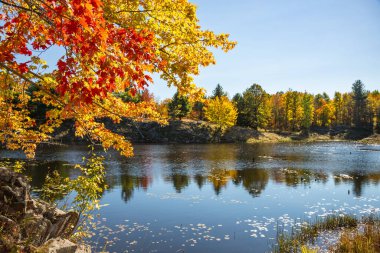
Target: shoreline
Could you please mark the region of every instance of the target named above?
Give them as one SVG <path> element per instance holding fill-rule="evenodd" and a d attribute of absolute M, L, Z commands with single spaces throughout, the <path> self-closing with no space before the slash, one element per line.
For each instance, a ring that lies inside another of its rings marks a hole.
<path fill-rule="evenodd" d="M 234 126 L 222 132 L 218 125 L 203 121 L 186 120 L 172 120 L 166 125 L 161 125 L 155 122 L 132 122 L 128 120 L 124 120 L 119 124 L 115 124 L 108 120 L 103 120 L 106 128 L 126 138 L 133 144 L 200 144 L 223 143 L 246 143 L 250 144 L 259 143 L 276 143 L 291 142 L 300 143 L 332 141 L 349 141 L 367 144 L 380 144 L 380 134 L 372 134 L 370 130 L 366 129 L 358 129 L 347 127 L 330 127 L 332 128 L 315 127 L 311 128 L 309 134 L 306 135 L 300 131 L 291 132 L 287 131 L 265 130 L 257 130 L 247 127 Z M 58 145 L 89 144 L 88 140 L 79 138 L 75 136 L 74 124 L 68 120 L 54 133 L 51 142 L 44 143 L 44 145 Z"/>

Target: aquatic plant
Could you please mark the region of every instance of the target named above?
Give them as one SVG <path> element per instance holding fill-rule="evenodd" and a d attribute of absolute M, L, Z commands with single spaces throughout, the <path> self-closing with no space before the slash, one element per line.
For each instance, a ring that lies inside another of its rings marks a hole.
<path fill-rule="evenodd" d="M 282 229 L 278 227 L 277 234 L 277 243 L 274 247 L 273 252 L 278 253 L 288 253 L 309 252 L 314 252 L 312 251 L 304 245 L 314 244 L 316 239 L 321 232 L 327 231 L 331 231 L 343 228 L 352 228 L 357 227 L 358 223 L 358 219 L 354 216 L 346 215 L 331 215 L 324 218 L 317 218 L 315 222 L 311 224 L 307 222 L 303 222 L 299 227 L 293 227 L 291 232 L 287 233 Z"/>
<path fill-rule="evenodd" d="M 380 252 L 380 219 L 371 217 L 365 220 L 365 224 L 364 224 L 357 229 L 353 231 L 349 230 L 343 232 L 337 245 L 336 246 L 334 251 L 338 253 L 376 253 Z"/>

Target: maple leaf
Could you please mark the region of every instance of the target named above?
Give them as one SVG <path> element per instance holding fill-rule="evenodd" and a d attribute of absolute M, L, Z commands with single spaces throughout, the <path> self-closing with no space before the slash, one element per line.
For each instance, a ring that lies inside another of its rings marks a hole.
<path fill-rule="evenodd" d="M 27 63 L 22 63 L 18 65 L 18 69 L 22 74 L 27 73 L 29 69 L 28 68 Z"/>

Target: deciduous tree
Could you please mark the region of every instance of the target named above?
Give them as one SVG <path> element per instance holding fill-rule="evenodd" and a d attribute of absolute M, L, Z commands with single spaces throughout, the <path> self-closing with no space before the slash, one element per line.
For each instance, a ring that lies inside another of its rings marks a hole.
<path fill-rule="evenodd" d="M 67 0 L 36 1 L 16 0 L 1 0 L 0 10 L 0 142 L 10 149 L 23 149 L 28 156 L 32 157 L 38 143 L 48 140 L 53 131 L 66 119 L 73 119 L 75 123 L 75 135 L 82 137 L 86 136 L 96 142 L 100 142 L 105 149 L 114 148 L 127 156 L 132 155 L 132 148 L 129 142 L 122 137 L 106 129 L 97 119 L 107 117 L 118 123 L 124 116 L 140 120 L 148 117 L 154 120 L 161 121 L 153 102 L 149 101 L 125 101 L 113 94 L 128 90 L 131 96 L 146 88 L 152 81 L 151 74 L 156 73 L 170 85 L 175 85 L 181 94 L 191 94 L 190 98 L 197 97 L 202 91 L 194 86 L 193 77 L 199 73 L 199 67 L 216 63 L 209 47 L 215 47 L 227 51 L 233 48 L 235 43 L 228 40 L 228 34 L 217 35 L 210 31 L 201 29 L 198 23 L 195 5 L 185 0 Z M 37 122 L 32 116 L 29 106 L 31 102 L 45 106 L 46 112 L 43 122 Z M 49 67 L 45 60 L 54 51 L 62 53 Z"/>
<path fill-rule="evenodd" d="M 302 115 L 302 110 L 301 99 L 302 93 L 300 92 L 290 90 L 285 93 L 285 95 L 286 119 L 288 123 L 288 127 L 293 131 L 299 129 L 300 125 L 301 125 Z"/>
<path fill-rule="evenodd" d="M 305 92 L 302 96 L 302 102 L 301 100 L 302 110 L 302 115 L 301 126 L 303 130 L 307 133 L 309 133 L 310 126 L 312 125 L 313 119 L 314 110 L 313 97 L 312 95 Z"/>
<path fill-rule="evenodd" d="M 319 98 L 319 105 L 315 112 L 316 125 L 324 127 L 329 127 L 334 119 L 335 109 L 332 102 L 327 102 L 323 97 Z"/>
<path fill-rule="evenodd" d="M 374 133 L 380 133 L 380 92 L 376 90 L 368 94 L 368 103 L 370 112 L 370 116 Z"/>
<path fill-rule="evenodd" d="M 336 92 L 335 91 L 334 96 L 333 104 L 335 108 L 335 125 L 339 125 L 343 124 L 343 98 L 341 93 L 340 92 Z"/>
<path fill-rule="evenodd" d="M 223 130 L 234 125 L 235 125 L 237 116 L 237 111 L 233 103 L 225 96 L 220 97 L 216 96 L 214 99 L 210 99 L 206 101 L 206 104 L 204 110 L 206 119 L 213 123 L 217 124 L 222 130 Z"/>
<path fill-rule="evenodd" d="M 285 127 L 285 119 L 286 119 L 284 103 L 284 93 L 282 92 L 278 92 L 275 94 L 271 95 L 271 106 L 272 110 L 271 115 L 271 125 L 273 129 L 284 129 Z"/>

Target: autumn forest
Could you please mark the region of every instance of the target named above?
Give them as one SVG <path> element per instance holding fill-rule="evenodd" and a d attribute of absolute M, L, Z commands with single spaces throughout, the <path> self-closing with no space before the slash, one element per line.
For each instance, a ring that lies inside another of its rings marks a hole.
<path fill-rule="evenodd" d="M 0 0 L 0 252 L 42 253 L 169 252 L 232 252 L 315 253 L 319 252 L 380 253 L 380 135 L 379 46 L 380 2 L 373 0 L 266 1 L 134 0 Z M 335 92 L 328 86 L 337 83 Z M 275 83 L 292 84 L 285 87 Z"/>
<path fill-rule="evenodd" d="M 230 101 L 227 93 L 223 91 L 223 87 L 218 84 L 210 97 L 205 97 L 204 100 L 190 103 L 186 97 L 175 94 L 172 99 L 167 99 L 161 102 L 156 102 L 158 109 L 164 116 L 175 119 L 185 117 L 195 120 L 206 120 L 224 127 L 235 125 L 256 129 L 295 131 L 303 131 L 307 133 L 311 127 L 325 127 L 340 126 L 370 129 L 377 134 L 380 130 L 380 95 L 379 90 L 367 91 L 363 83 L 359 80 L 352 84 L 352 92 L 346 93 L 335 92 L 334 96 L 330 98 L 328 94 L 324 93 L 314 95 L 309 93 L 290 90 L 269 95 L 259 84 L 254 84 L 243 92 L 235 94 Z M 140 95 L 140 100 L 154 100 L 153 95 L 146 91 Z"/>

